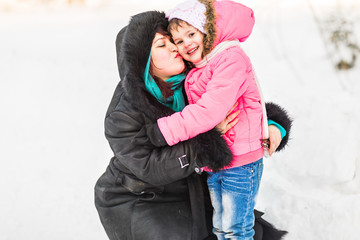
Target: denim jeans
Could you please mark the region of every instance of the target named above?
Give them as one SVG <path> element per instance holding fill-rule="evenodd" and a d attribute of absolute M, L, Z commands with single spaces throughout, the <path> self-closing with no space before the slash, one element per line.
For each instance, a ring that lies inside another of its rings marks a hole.
<path fill-rule="evenodd" d="M 213 219 L 213 231 L 219 240 L 231 239 L 234 240 L 252 240 L 255 233 L 253 229 L 255 218 L 254 214 L 255 198 L 257 194 L 262 175 L 263 167 L 263 158 L 257 161 L 240 167 L 238 167 L 222 170 L 216 173 L 209 172 L 208 181 L 207 179 L 211 199 L 214 210 Z"/>

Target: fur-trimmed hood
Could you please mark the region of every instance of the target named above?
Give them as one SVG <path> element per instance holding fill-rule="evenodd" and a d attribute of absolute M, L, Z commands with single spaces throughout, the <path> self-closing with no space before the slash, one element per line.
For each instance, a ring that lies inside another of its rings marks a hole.
<path fill-rule="evenodd" d="M 116 47 L 118 68 L 121 80 L 120 85 L 128 97 L 132 99 L 137 99 L 133 103 L 139 110 L 149 114 L 155 120 L 158 118 L 172 114 L 174 111 L 160 103 L 146 90 L 145 84 L 143 76 L 148 59 L 151 50 L 152 42 L 159 28 L 167 29 L 168 23 L 164 12 L 154 11 L 148 11 L 133 16 L 128 25 L 119 32 L 116 39 Z"/>
<path fill-rule="evenodd" d="M 252 31 L 255 21 L 252 9 L 249 8 L 239 3 L 231 1 L 225 0 L 221 1 L 209 0 L 197 0 L 206 6 L 206 17 L 205 30 L 207 34 L 204 39 L 204 51 L 206 55 L 216 46 L 221 42 L 229 40 L 233 40 L 237 39 L 241 42 L 244 42 L 250 35 Z"/>

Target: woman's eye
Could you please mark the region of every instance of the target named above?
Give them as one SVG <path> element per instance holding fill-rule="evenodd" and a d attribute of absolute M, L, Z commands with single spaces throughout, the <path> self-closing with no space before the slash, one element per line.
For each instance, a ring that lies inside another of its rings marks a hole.
<path fill-rule="evenodd" d="M 183 41 L 178 41 L 177 40 L 176 45 L 179 45 L 183 43 Z"/>
<path fill-rule="evenodd" d="M 189 37 L 193 37 L 195 33 L 191 33 L 190 32 Z"/>
<path fill-rule="evenodd" d="M 157 48 L 158 47 L 165 47 L 166 46 L 165 42 L 159 41 L 158 44 Z"/>

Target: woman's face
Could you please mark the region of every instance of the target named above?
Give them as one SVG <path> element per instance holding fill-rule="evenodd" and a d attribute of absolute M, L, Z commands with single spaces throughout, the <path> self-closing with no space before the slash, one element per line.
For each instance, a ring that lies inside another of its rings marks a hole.
<path fill-rule="evenodd" d="M 151 53 L 151 66 L 153 75 L 154 75 L 163 80 L 166 80 L 175 75 L 179 74 L 184 71 L 185 65 L 182 57 L 178 52 L 177 48 L 170 40 L 170 36 L 159 34 L 161 33 L 156 33 L 152 44 Z"/>

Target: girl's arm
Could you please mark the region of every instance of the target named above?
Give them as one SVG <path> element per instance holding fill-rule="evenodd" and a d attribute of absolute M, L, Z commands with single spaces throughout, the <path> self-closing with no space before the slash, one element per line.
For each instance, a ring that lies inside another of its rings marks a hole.
<path fill-rule="evenodd" d="M 269 127 L 269 137 L 270 145 L 269 154 L 272 155 L 276 151 L 280 151 L 284 149 L 288 142 L 293 121 L 285 109 L 274 103 L 268 102 L 266 104 L 266 108 Z M 167 144 L 157 124 L 148 124 L 146 130 L 147 128 L 147 135 L 149 136 L 152 143 L 157 146 L 163 146 L 167 145 Z M 217 125 L 216 130 L 223 135 L 237 123 L 236 120 L 237 113 L 236 112 L 227 116 L 222 122 Z M 277 124 L 272 124 L 275 122 Z"/>
<path fill-rule="evenodd" d="M 241 96 L 246 90 L 248 86 L 246 79 L 248 72 L 251 68 L 250 62 L 246 59 L 238 52 L 230 50 L 226 58 L 222 60 L 213 70 L 212 78 L 207 84 L 205 93 L 201 97 L 195 104 L 191 104 L 185 107 L 182 112 L 178 112 L 168 117 L 157 119 L 158 126 L 162 134 L 168 145 L 173 145 L 181 141 L 184 141 L 198 135 L 199 134 L 208 131 L 213 128 L 225 118 L 228 112 L 233 106 L 237 99 L 237 96 Z"/>

